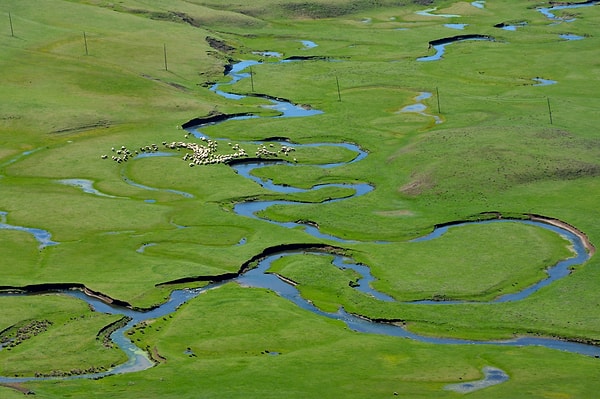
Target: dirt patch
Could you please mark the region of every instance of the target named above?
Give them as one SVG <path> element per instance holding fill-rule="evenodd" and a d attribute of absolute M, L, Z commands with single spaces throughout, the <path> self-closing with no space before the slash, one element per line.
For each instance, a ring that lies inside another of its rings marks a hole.
<path fill-rule="evenodd" d="M 207 36 L 205 39 L 211 48 L 224 53 L 230 53 L 234 51 L 235 49 L 236 48 L 228 44 L 224 41 L 210 36 Z"/>
<path fill-rule="evenodd" d="M 556 219 L 534 214 L 530 214 L 529 216 L 532 221 L 537 221 L 556 226 L 564 229 L 571 232 L 577 236 L 581 239 L 586 249 L 590 256 L 594 254 L 596 249 L 589 239 L 586 234 L 579 230 L 575 227 L 563 221 Z"/>
<path fill-rule="evenodd" d="M 161 355 L 160 355 L 156 346 L 152 348 L 150 355 L 151 359 L 155 361 L 157 363 L 166 363 L 167 359 Z"/>
<path fill-rule="evenodd" d="M 108 120 L 100 120 L 93 123 L 72 127 L 68 127 L 56 130 L 50 132 L 50 134 L 62 134 L 69 133 L 78 132 L 100 128 L 107 128 L 112 126 L 112 122 Z"/>
<path fill-rule="evenodd" d="M 415 196 L 419 195 L 428 190 L 435 187 L 435 183 L 432 177 L 428 174 L 418 174 L 412 176 L 413 180 L 409 183 L 399 188 L 399 192 L 406 195 L 411 196 Z"/>
<path fill-rule="evenodd" d="M 143 74 L 141 74 L 142 77 L 150 80 L 166 84 L 179 90 L 186 91 L 188 91 L 188 88 L 180 84 L 173 82 L 162 81 L 161 79 L 153 77 L 149 75 Z"/>
<path fill-rule="evenodd" d="M 16 390 L 26 395 L 34 395 L 35 393 L 29 389 L 25 387 L 19 383 L 2 383 L 0 385 L 9 388 Z"/>
<path fill-rule="evenodd" d="M 392 217 L 399 216 L 413 216 L 414 214 L 415 213 L 409 210 L 396 210 L 392 211 L 378 211 L 374 213 L 381 216 L 388 216 Z"/>
<path fill-rule="evenodd" d="M 447 14 L 469 15 L 481 13 L 482 10 L 478 8 L 473 6 L 468 2 L 458 2 L 447 8 L 440 9 L 434 13 Z"/>

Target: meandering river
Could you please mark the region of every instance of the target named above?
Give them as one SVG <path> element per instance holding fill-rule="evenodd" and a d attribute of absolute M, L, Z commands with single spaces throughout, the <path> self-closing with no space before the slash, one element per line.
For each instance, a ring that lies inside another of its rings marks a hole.
<path fill-rule="evenodd" d="M 289 250 L 275 250 L 259 259 L 257 267 L 247 270 L 242 268 L 237 276 L 226 280 L 212 283 L 202 288 L 178 290 L 172 292 L 168 301 L 156 308 L 148 311 L 137 311 L 125 307 L 108 304 L 79 290 L 67 289 L 58 292 L 87 302 L 96 312 L 122 315 L 128 318 L 127 324 L 113 332 L 110 337 L 128 356 L 127 362 L 105 372 L 63 377 L 0 377 L 0 382 L 4 383 L 59 378 L 98 378 L 116 374 L 141 371 L 154 365 L 146 353 L 127 338 L 126 331 L 141 322 L 165 316 L 176 311 L 181 305 L 208 290 L 216 289 L 225 283 L 236 282 L 242 286 L 268 288 L 301 308 L 321 316 L 342 321 L 353 330 L 366 333 L 404 337 L 423 342 L 451 345 L 461 345 L 540 346 L 592 356 L 600 357 L 600 347 L 548 338 L 523 337 L 502 341 L 477 341 L 430 337 L 413 333 L 398 325 L 382 322 L 374 322 L 346 312 L 343 308 L 335 312 L 324 312 L 302 297 L 294 285 L 274 274 L 268 272 L 272 262 L 286 256 L 301 254 L 330 256 L 334 267 L 351 268 L 362 276 L 355 288 L 382 301 L 395 301 L 391 295 L 374 290 L 368 282 L 375 280 L 367 266 L 358 264 L 346 256 L 331 253 L 316 246 Z M 569 240 L 577 255 L 548 269 L 548 277 L 516 294 L 499 297 L 496 302 L 514 301 L 523 299 L 541 288 L 567 275 L 570 266 L 585 262 L 590 257 L 581 236 L 567 229 L 542 222 L 529 221 L 492 220 L 483 223 L 527 223 L 551 230 Z M 307 191 L 298 188 L 275 184 L 271 181 L 261 179 L 252 174 L 254 170 L 274 163 L 249 162 L 230 165 L 241 175 L 270 190 L 285 193 Z M 256 201 L 237 204 L 233 211 L 241 217 L 259 218 L 256 213 L 274 205 L 297 204 L 292 201 Z M 366 152 L 354 143 L 317 143 L 303 146 L 338 146 L 355 152 L 356 156 L 350 162 L 319 165 L 324 168 L 334 168 L 348 163 L 359 162 L 367 156 Z M 61 245 L 50 240 L 49 233 L 39 229 L 28 229 L 6 223 L 6 212 L 0 212 L 0 229 L 15 229 L 27 231 L 35 236 L 42 245 Z M 307 110 L 285 101 L 273 101 L 273 106 L 280 110 L 283 116 L 311 116 L 321 112 L 316 110 Z M 291 228 L 302 227 L 307 233 L 324 240 L 331 240 L 341 243 L 349 242 L 341 238 L 321 233 L 317 227 L 294 222 L 284 223 L 261 219 L 268 222 Z M 317 190 L 324 187 L 342 187 L 354 190 L 354 196 L 364 195 L 372 191 L 373 187 L 366 183 L 354 184 L 327 184 L 316 186 L 309 190 Z M 249 76 L 244 70 L 258 62 L 246 61 L 233 66 L 229 74 L 234 82 Z M 60 183 L 74 185 L 93 195 L 104 195 L 92 189 L 91 182 L 83 180 L 67 180 Z M 461 224 L 436 228 L 432 233 L 415 241 L 436 239 L 452 228 L 461 228 Z M 423 93 L 415 98 L 417 103 L 402 112 L 423 112 Z M 231 99 L 240 99 L 244 96 L 228 94 L 220 85 L 213 86 L 212 90 Z M 445 302 L 420 301 L 411 303 L 415 306 L 439 306 Z M 202 136 L 201 125 L 188 130 L 197 137 Z M 141 188 L 152 189 L 135 183 L 124 177 L 126 181 Z M 26 292 L 3 294 L 6 295 L 29 295 Z M 287 143 L 286 145 L 298 147 L 303 145 Z M 341 201 L 345 199 L 340 198 L 329 201 Z"/>

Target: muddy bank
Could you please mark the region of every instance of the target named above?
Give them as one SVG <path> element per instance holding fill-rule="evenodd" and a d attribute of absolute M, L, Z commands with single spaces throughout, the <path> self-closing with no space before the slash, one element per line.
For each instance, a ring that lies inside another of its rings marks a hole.
<path fill-rule="evenodd" d="M 430 47 L 447 44 L 459 41 L 466 40 L 471 40 L 475 39 L 484 40 L 495 41 L 494 37 L 488 35 L 474 34 L 467 34 L 461 35 L 439 39 L 434 40 L 429 42 Z"/>
<path fill-rule="evenodd" d="M 108 304 L 114 305 L 126 308 L 133 309 L 132 305 L 125 301 L 115 299 L 109 296 L 90 289 L 83 284 L 79 283 L 44 283 L 42 284 L 37 284 L 21 286 L 0 286 L 0 293 L 34 294 L 38 294 L 46 292 L 50 293 L 60 291 L 76 290 L 82 292 L 91 297 L 96 298 Z"/>
<path fill-rule="evenodd" d="M 0 386 L 3 386 L 7 388 L 10 388 L 19 392 L 25 395 L 35 395 L 35 392 L 27 388 L 21 384 L 19 383 L 0 383 Z"/>
<path fill-rule="evenodd" d="M 208 124 L 212 124 L 222 122 L 232 118 L 250 116 L 255 115 L 251 113 L 235 113 L 231 114 L 217 113 L 202 117 L 194 118 L 189 121 L 182 124 L 181 126 L 183 129 L 187 129 L 204 125 Z"/>
<path fill-rule="evenodd" d="M 293 244 L 286 244 L 278 245 L 264 249 L 262 252 L 252 257 L 241 265 L 239 271 L 236 273 L 226 273 L 218 275 L 208 276 L 190 276 L 178 279 L 172 280 L 157 284 L 156 287 L 162 287 L 170 285 L 201 282 L 216 283 L 235 279 L 253 267 L 254 264 L 271 255 L 292 251 L 304 251 L 317 250 L 335 253 L 339 253 L 345 249 L 324 244 L 311 244 L 295 243 Z"/>
<path fill-rule="evenodd" d="M 590 256 L 594 255 L 596 250 L 594 246 L 589 239 L 586 234 L 579 230 L 575 227 L 563 221 L 556 219 L 540 215 L 534 214 L 528 214 L 529 220 L 536 221 L 552 225 L 561 228 L 570 232 L 580 238 L 583 243 L 586 250 Z"/>
<path fill-rule="evenodd" d="M 310 60 L 327 61 L 331 59 L 332 58 L 325 56 L 291 56 L 286 58 L 285 57 L 284 61 L 310 61 Z"/>
<path fill-rule="evenodd" d="M 205 40 L 209 45 L 212 48 L 218 51 L 225 53 L 230 53 L 237 49 L 236 48 L 228 44 L 224 41 L 211 36 L 207 36 L 206 35 Z"/>
<path fill-rule="evenodd" d="M 172 285 L 201 282 L 206 282 L 210 283 L 221 282 L 233 279 L 237 277 L 239 273 L 224 273 L 224 274 L 209 276 L 202 275 L 198 276 L 190 276 L 164 282 L 156 284 L 155 287 L 163 287 Z"/>
<path fill-rule="evenodd" d="M 117 330 L 126 326 L 132 319 L 131 317 L 127 316 L 123 316 L 122 318 L 101 328 L 96 335 L 96 340 L 102 340 L 103 347 L 109 348 L 113 348 L 113 342 L 110 337 Z"/>
<path fill-rule="evenodd" d="M 261 163 L 273 163 L 282 162 L 282 158 L 264 158 L 252 157 L 249 157 L 245 158 L 238 158 L 229 160 L 225 162 L 224 163 L 231 166 L 235 165 L 260 162 Z"/>
<path fill-rule="evenodd" d="M 242 264 L 238 274 L 242 274 L 246 271 L 252 268 L 255 263 L 269 256 L 280 253 L 294 251 L 302 251 L 317 250 L 335 253 L 340 253 L 346 250 L 343 248 L 325 244 L 309 243 L 311 244 L 295 243 L 293 244 L 284 244 L 278 245 L 264 249 L 262 252 L 254 256 Z"/>
<path fill-rule="evenodd" d="M 498 219 L 519 221 L 522 220 L 529 220 L 546 224 L 561 228 L 575 235 L 580 238 L 586 250 L 591 257 L 594 254 L 596 249 L 587 236 L 587 235 L 575 227 L 561 220 L 537 214 L 527 214 L 506 216 L 497 211 L 492 211 L 488 212 L 484 212 L 467 219 L 442 223 L 434 225 L 434 230 L 440 228 L 453 226 L 475 221 L 481 221 Z"/>

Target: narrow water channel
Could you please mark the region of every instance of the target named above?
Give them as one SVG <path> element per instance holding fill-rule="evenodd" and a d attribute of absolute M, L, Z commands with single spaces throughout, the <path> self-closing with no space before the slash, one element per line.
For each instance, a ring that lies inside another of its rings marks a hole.
<path fill-rule="evenodd" d="M 269 272 L 272 262 L 287 256 L 302 254 L 330 256 L 334 267 L 351 268 L 361 275 L 355 288 L 382 301 L 395 301 L 392 296 L 373 290 L 369 283 L 374 279 L 367 266 L 358 264 L 346 256 L 332 254 L 324 250 L 308 248 L 302 249 L 276 251 L 260 259 L 256 267 L 249 270 L 241 270 L 238 275 L 230 279 L 213 283 L 198 289 L 173 290 L 169 300 L 162 305 L 149 311 L 136 311 L 125 307 L 108 304 L 79 290 L 69 289 L 56 291 L 84 301 L 97 312 L 122 315 L 129 319 L 126 325 L 111 334 L 111 340 L 129 356 L 127 362 L 105 372 L 65 377 L 0 377 L 0 383 L 20 382 L 49 379 L 99 378 L 115 374 L 135 372 L 147 369 L 154 365 L 145 352 L 126 337 L 126 331 L 141 322 L 165 316 L 177 311 L 181 305 L 208 290 L 217 289 L 223 284 L 234 282 L 247 287 L 268 288 L 301 308 L 327 318 L 343 321 L 349 328 L 359 332 L 410 338 L 417 341 L 437 344 L 458 345 L 541 346 L 600 358 L 600 347 L 548 338 L 524 337 L 503 341 L 479 341 L 429 337 L 413 333 L 395 324 L 371 321 L 340 309 L 336 312 L 324 312 L 302 297 L 294 285 Z M 541 288 L 567 275 L 570 266 L 585 262 L 589 256 L 581 237 L 565 229 L 544 223 L 529 221 L 494 220 L 482 223 L 526 223 L 549 229 L 569 239 L 577 256 L 566 260 L 549 269 L 548 278 L 518 293 L 498 298 L 495 302 L 515 301 L 523 299 Z M 275 184 L 255 177 L 251 170 L 266 166 L 260 162 L 232 164 L 236 172 L 271 190 L 285 193 L 303 191 L 297 188 Z M 235 206 L 234 212 L 240 216 L 257 218 L 256 213 L 273 205 L 298 204 L 294 202 L 283 201 L 258 201 L 241 203 Z M 315 186 L 309 190 L 316 190 L 329 186 L 352 188 L 355 194 L 351 197 L 368 194 L 374 188 L 366 183 L 356 184 L 336 184 Z M 356 156 L 349 163 L 358 162 L 366 157 L 367 153 L 358 146 L 350 143 L 319 143 L 305 146 L 340 146 L 355 152 Z M 233 66 L 230 73 L 233 82 L 248 76 L 243 70 L 257 62 L 243 62 Z M 316 226 L 302 225 L 306 232 L 321 239 L 347 242 L 340 238 L 322 234 Z M 450 228 L 460 228 L 461 224 L 437 228 L 430 234 L 414 241 L 437 239 Z M 321 111 L 305 110 L 292 104 L 278 101 L 285 110 L 293 109 L 290 115 L 295 116 L 306 111 L 311 116 Z M 56 244 L 42 230 L 30 229 L 28 231 L 46 245 Z M 0 229 L 21 229 L 6 223 L 6 212 L 0 212 Z M 233 96 L 222 90 L 222 85 L 215 85 L 211 90 L 233 100 L 244 96 Z M 440 306 L 440 302 L 421 301 L 410 303 L 415 306 Z M 281 223 L 262 218 L 266 222 L 292 228 L 298 227 L 299 223 Z M 326 169 L 341 166 L 347 163 L 320 165 Z M 197 126 L 189 130 L 197 135 L 202 126 Z M 30 295 L 23 292 L 2 295 Z M 66 182 L 81 186 L 81 182 Z M 340 201 L 345 199 L 333 199 L 330 201 Z"/>

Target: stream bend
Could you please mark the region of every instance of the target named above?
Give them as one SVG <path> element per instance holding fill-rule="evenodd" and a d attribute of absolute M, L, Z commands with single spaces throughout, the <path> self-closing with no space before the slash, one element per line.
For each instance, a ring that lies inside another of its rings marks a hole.
<path fill-rule="evenodd" d="M 293 248 L 274 249 L 251 259 L 257 262 L 256 267 L 249 269 L 243 266 L 238 274 L 222 277 L 201 288 L 193 289 L 173 290 L 167 302 L 151 310 L 142 311 L 108 303 L 97 296 L 86 295 L 82 289 L 65 289 L 54 291 L 86 301 L 94 311 L 122 315 L 128 322 L 109 336 L 127 354 L 128 361 L 105 372 L 57 377 L 46 376 L 28 377 L 0 377 L 0 383 L 10 383 L 59 378 L 99 378 L 111 375 L 141 371 L 154 366 L 148 354 L 129 340 L 125 332 L 142 321 L 165 316 L 176 311 L 183 304 L 208 290 L 216 289 L 229 282 L 236 282 L 243 286 L 269 289 L 300 307 L 321 316 L 341 321 L 354 331 L 408 338 L 426 343 L 458 345 L 540 346 L 591 356 L 600 357 L 600 347 L 592 345 L 549 338 L 523 337 L 502 341 L 479 341 L 432 337 L 415 334 L 398 325 L 388 322 L 376 322 L 340 309 L 336 312 L 323 311 L 301 296 L 294 283 L 268 271 L 273 262 L 283 257 L 297 254 L 330 255 L 335 267 L 352 268 L 363 276 L 355 288 L 383 301 L 394 301 L 393 297 L 373 290 L 368 283 L 373 279 L 367 266 L 353 263 L 352 259 L 343 254 L 343 249 L 328 245 L 300 244 Z M 590 256 L 584 237 L 567 228 L 533 220 L 519 222 L 532 224 L 552 230 L 568 239 L 577 255 L 560 263 L 555 276 L 550 273 L 548 278 L 517 294 L 499 298 L 497 302 L 520 300 L 548 284 L 567 275 L 569 266 L 585 262 Z M 292 187 L 278 185 L 255 178 L 251 174 L 251 169 L 264 166 L 258 163 L 240 163 L 232 166 L 237 172 L 274 191 L 299 190 Z M 256 217 L 256 212 L 274 204 L 289 204 L 289 201 L 262 201 L 240 203 L 233 210 L 241 216 Z M 335 186 L 354 188 L 355 193 L 352 197 L 366 194 L 374 188 L 366 183 L 352 184 L 339 184 Z M 311 145 L 340 145 L 355 151 L 357 155 L 351 162 L 358 162 L 367 155 L 359 146 L 345 143 L 339 144 L 324 143 Z M 431 234 L 414 241 L 433 239 L 439 237 L 450 228 L 455 228 L 461 225 L 437 227 Z M 321 234 L 315 226 L 305 226 L 308 233 L 320 238 L 344 242 L 341 238 Z M 245 67 L 254 63 L 246 63 L 232 68 L 232 73 L 241 73 Z M 441 303 L 422 301 L 413 305 L 418 306 L 433 306 Z M 484 222 L 466 222 L 462 224 L 507 222 L 511 220 L 491 220 Z M 26 290 L 3 295 L 29 295 Z M 3 219 L 0 228 L 15 228 L 6 224 Z M 343 164 L 328 164 L 321 167 L 337 167 Z M 283 224 L 287 227 L 298 227 L 298 222 L 291 225 Z M 220 93 L 220 85 L 211 90 Z M 296 107 L 291 104 L 285 104 L 285 108 Z M 318 113 L 311 109 L 310 115 Z M 3 218 L 7 213 L 0 213 Z"/>

